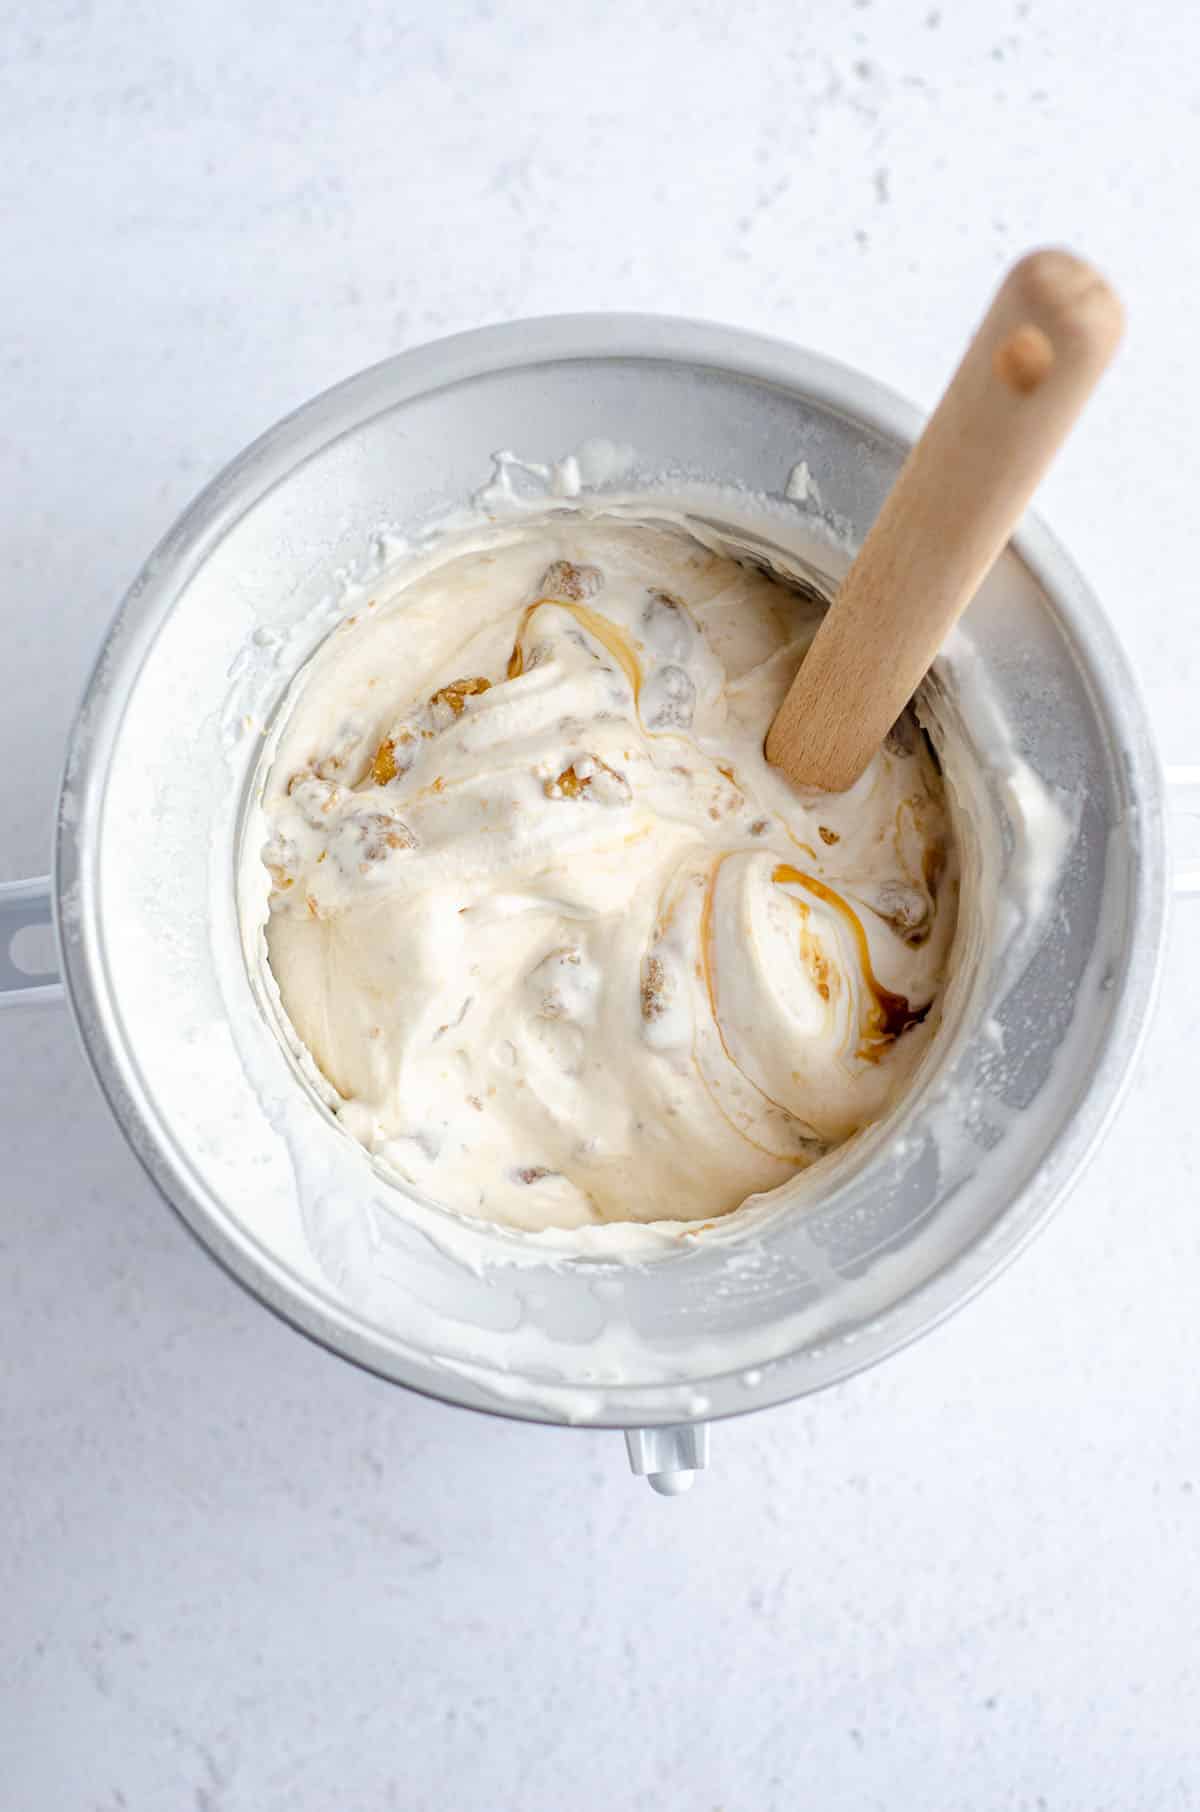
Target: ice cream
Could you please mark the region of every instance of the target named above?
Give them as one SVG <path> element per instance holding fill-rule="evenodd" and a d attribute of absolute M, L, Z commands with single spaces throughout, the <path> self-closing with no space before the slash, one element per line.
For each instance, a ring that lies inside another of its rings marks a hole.
<path fill-rule="evenodd" d="M 371 601 L 327 640 L 297 681 L 261 802 L 272 834 L 262 854 L 273 880 L 266 947 L 285 1016 L 329 1085 L 339 1119 L 392 1172 L 451 1209 L 525 1229 L 620 1221 L 707 1221 L 780 1184 L 886 1113 L 902 1092 L 933 1033 L 957 916 L 957 856 L 937 762 L 913 718 L 903 718 L 858 785 L 842 796 L 801 798 L 764 762 L 762 739 L 816 625 L 816 608 L 765 573 L 710 550 L 681 529 L 567 514 L 506 530 Z"/>

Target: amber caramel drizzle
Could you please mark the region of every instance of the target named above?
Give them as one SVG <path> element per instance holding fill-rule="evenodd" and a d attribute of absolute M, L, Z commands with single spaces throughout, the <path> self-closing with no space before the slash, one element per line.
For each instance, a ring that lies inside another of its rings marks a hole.
<path fill-rule="evenodd" d="M 533 612 L 544 605 L 552 605 L 571 614 L 582 627 L 608 650 L 629 681 L 635 702 L 639 696 L 642 679 L 640 663 L 628 638 L 607 618 L 582 604 L 552 597 L 540 597 L 524 609 L 517 632 L 514 648 L 507 667 L 507 678 L 513 679 L 521 676 L 525 670 L 521 641 Z"/>
<path fill-rule="evenodd" d="M 720 868 L 730 852 L 726 852 L 715 861 L 710 875 L 700 916 L 699 933 L 702 978 L 705 985 L 713 1025 L 726 1058 L 743 1079 L 761 1098 L 794 1122 L 797 1116 L 769 1095 L 740 1068 L 729 1047 L 718 1015 L 711 950 L 713 905 Z M 798 1168 L 805 1167 L 810 1160 L 805 1157 L 775 1152 L 762 1145 L 731 1119 L 697 1063 L 696 1072 L 710 1099 L 720 1115 L 738 1136 L 765 1155 Z"/>
<path fill-rule="evenodd" d="M 789 839 L 796 847 L 809 856 L 811 860 L 816 861 L 820 860 L 813 846 L 801 840 L 785 825 L 784 829 Z"/>
<path fill-rule="evenodd" d="M 863 977 L 875 1003 L 869 1014 L 870 1025 L 865 1029 L 857 1055 L 862 1059 L 876 1061 L 881 1046 L 892 1041 L 911 1026 L 921 1023 L 929 1012 L 931 1003 L 914 1008 L 905 997 L 886 989 L 874 975 L 866 933 L 861 921 L 843 898 L 821 881 L 787 864 L 780 864 L 773 870 L 772 879 L 776 884 L 801 886 L 837 911 L 849 927 L 856 942 Z"/>

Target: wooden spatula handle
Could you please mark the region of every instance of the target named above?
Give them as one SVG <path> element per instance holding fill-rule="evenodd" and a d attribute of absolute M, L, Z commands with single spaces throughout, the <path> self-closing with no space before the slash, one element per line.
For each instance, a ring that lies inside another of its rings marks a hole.
<path fill-rule="evenodd" d="M 822 624 L 767 737 L 766 756 L 797 785 L 842 792 L 857 779 L 931 665 L 940 646 L 1002 549 L 1041 477 L 1117 347 L 1124 323 L 1120 301 L 1099 273 L 1066 250 L 1041 250 L 1026 256 L 1009 272 L 935 412 L 908 458 Z"/>

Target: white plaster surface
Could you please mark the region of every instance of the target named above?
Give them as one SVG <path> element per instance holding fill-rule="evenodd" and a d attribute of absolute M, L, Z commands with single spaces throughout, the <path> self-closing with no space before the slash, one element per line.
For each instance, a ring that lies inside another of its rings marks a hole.
<path fill-rule="evenodd" d="M 218 1273 L 155 1197 L 109 1120 L 61 1012 L 6 1014 L 0 1037 L 0 1812 L 780 1812 L 915 1808 L 1175 1812 L 1200 1804 L 1200 1115 L 1195 1108 L 1200 906 L 1179 908 L 1163 1001 L 1134 1089 L 1101 1156 L 1049 1232 L 986 1297 L 913 1350 L 824 1397 L 716 1430 L 713 1469 L 687 1500 L 660 1501 L 627 1475 L 619 1436 L 526 1428 L 449 1411 L 354 1373 L 275 1322 Z M 719 317 L 814 344 L 931 403 L 1004 261 L 1033 242 L 1070 239 L 1111 270 L 1130 303 L 1131 333 L 1119 365 L 1044 491 L 1044 511 L 1100 587 L 1142 676 L 1168 761 L 1200 760 L 1200 654 L 1195 575 L 1200 14 L 1175 0 L 965 3 L 630 0 L 368 6 L 9 2 L 0 36 L 0 547 L 1 876 L 43 869 L 63 735 L 99 635 L 140 559 L 198 487 L 252 435 L 319 388 L 399 347 L 496 318 L 578 308 L 642 308 Z"/>

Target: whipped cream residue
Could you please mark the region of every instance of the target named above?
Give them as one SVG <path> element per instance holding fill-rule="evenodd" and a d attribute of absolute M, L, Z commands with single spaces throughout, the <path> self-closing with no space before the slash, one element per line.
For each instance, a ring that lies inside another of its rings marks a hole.
<path fill-rule="evenodd" d="M 381 584 L 322 646 L 296 682 L 261 799 L 271 891 L 266 950 L 283 1009 L 344 1127 L 402 1182 L 460 1212 L 529 1230 L 619 1222 L 706 1222 L 783 1183 L 885 1115 L 902 1093 L 936 1028 L 958 909 L 957 852 L 938 767 L 918 726 L 906 715 L 854 790 L 802 800 L 763 760 L 762 739 L 818 621 L 819 605 L 672 526 L 564 513 L 489 532 L 466 552 L 450 543 L 393 595 Z"/>

